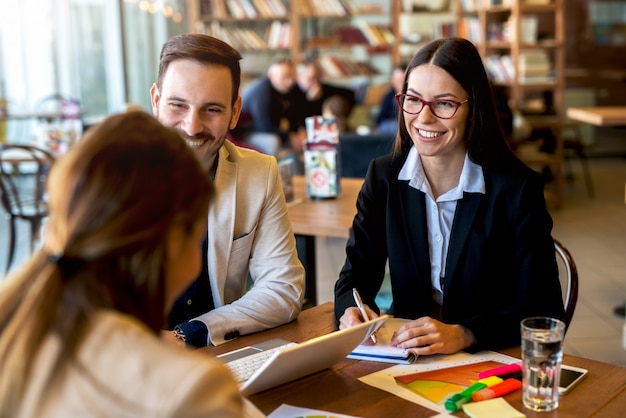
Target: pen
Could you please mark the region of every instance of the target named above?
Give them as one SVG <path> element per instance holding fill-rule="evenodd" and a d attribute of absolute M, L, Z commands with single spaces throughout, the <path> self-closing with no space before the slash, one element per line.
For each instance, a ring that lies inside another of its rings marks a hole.
<path fill-rule="evenodd" d="M 498 397 L 502 396 L 519 389 L 522 385 L 521 381 L 513 378 L 510 378 L 491 387 L 485 388 L 473 393 L 472 396 L 472 400 L 475 402 L 481 401 Z"/>
<path fill-rule="evenodd" d="M 521 363 L 514 363 L 512 364 L 508 364 L 484 371 L 479 373 L 478 377 L 480 379 L 492 376 L 502 376 L 508 374 L 519 372 L 521 371 Z"/>
<path fill-rule="evenodd" d="M 495 385 L 503 381 L 501 379 L 495 376 L 492 376 L 487 378 L 480 380 L 472 385 L 461 392 L 457 393 L 453 395 L 445 401 L 445 409 L 450 412 L 455 412 L 460 409 L 463 404 L 471 401 L 473 393 L 481 390 Z"/>
<path fill-rule="evenodd" d="M 360 311 L 364 321 L 368 321 L 370 319 L 369 318 L 366 312 L 361 298 L 356 288 L 353 288 L 353 296 L 357 306 Z M 370 336 L 370 337 L 375 344 L 377 343 L 376 337 L 375 336 L 373 332 Z"/>

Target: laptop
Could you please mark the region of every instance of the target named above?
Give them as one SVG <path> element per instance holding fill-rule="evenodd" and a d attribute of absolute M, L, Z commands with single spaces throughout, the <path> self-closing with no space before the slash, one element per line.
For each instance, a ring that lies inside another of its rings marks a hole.
<path fill-rule="evenodd" d="M 239 388 L 245 397 L 330 367 L 342 360 L 381 326 L 388 316 L 384 315 L 350 328 L 336 331 L 301 343 L 295 343 L 280 339 L 274 339 L 219 355 L 218 358 L 231 368 L 235 377 L 240 379 Z M 239 372 L 251 364 L 254 369 L 240 375 Z"/>

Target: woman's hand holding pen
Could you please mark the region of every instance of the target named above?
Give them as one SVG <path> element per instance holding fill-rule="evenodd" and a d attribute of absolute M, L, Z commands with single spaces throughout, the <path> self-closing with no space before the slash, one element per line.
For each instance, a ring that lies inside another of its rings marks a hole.
<path fill-rule="evenodd" d="M 348 307 L 344 312 L 340 319 L 339 329 L 345 329 L 359 324 L 365 322 L 360 311 L 357 307 Z M 366 305 L 363 305 L 364 309 L 365 309 L 369 319 L 373 319 L 379 316 L 378 314 Z"/>
<path fill-rule="evenodd" d="M 464 349 L 476 343 L 476 339 L 471 331 L 460 325 L 451 325 L 443 323 L 430 317 L 422 317 L 402 325 L 394 334 L 390 344 L 403 348 L 408 348 L 417 355 L 446 354 L 452 354 Z M 345 312 L 342 318 L 346 316 Z"/>

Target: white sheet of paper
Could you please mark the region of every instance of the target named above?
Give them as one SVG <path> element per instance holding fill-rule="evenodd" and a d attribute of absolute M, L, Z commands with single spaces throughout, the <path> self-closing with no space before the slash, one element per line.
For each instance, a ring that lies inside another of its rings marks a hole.
<path fill-rule="evenodd" d="M 324 417 L 331 418 L 358 418 L 358 417 L 325 411 L 299 407 L 294 406 L 286 404 L 282 404 L 268 415 L 267 418 L 288 418 L 301 417 L 305 418 L 314 416 L 316 418 L 320 418 Z"/>

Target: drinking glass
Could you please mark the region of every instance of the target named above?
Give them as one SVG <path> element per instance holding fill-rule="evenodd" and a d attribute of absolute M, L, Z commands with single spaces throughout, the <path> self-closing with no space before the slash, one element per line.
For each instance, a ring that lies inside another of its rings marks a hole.
<path fill-rule="evenodd" d="M 523 374 L 523 403 L 526 408 L 536 411 L 550 411 L 558 408 L 559 398 L 559 383 L 562 358 L 562 345 L 565 329 L 565 323 L 557 319 L 546 317 L 532 317 L 521 320 L 521 331 Z"/>

